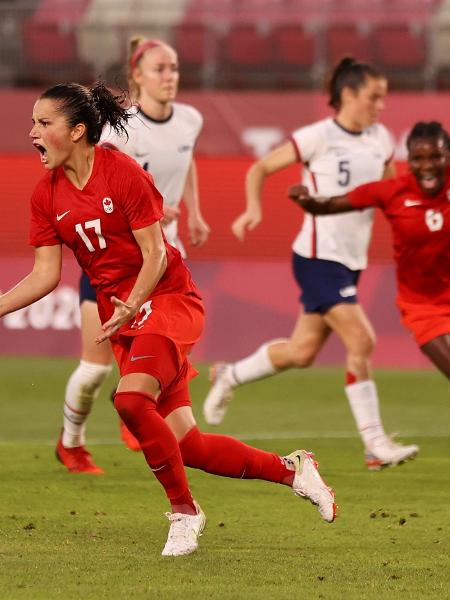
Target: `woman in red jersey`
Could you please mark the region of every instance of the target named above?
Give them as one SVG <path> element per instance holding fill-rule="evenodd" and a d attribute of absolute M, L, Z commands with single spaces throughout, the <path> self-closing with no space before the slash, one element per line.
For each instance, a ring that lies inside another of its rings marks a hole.
<path fill-rule="evenodd" d="M 186 355 L 201 335 L 204 317 L 202 301 L 178 250 L 167 243 L 161 228 L 163 201 L 149 174 L 131 158 L 120 152 L 97 146 L 104 125 L 109 124 L 118 132 L 124 131 L 128 115 L 120 100 L 101 84 L 88 88 L 73 83 L 56 85 L 43 93 L 34 105 L 31 137 L 47 173 L 37 185 L 31 200 L 31 243 L 35 248 L 34 269 L 11 290 L 0 296 L 0 317 L 34 302 L 54 290 L 60 279 L 63 244 L 69 247 L 96 290 L 102 329 L 97 344 L 110 338 L 121 376 L 114 402 L 119 415 L 139 442 L 148 465 L 162 485 L 171 504 L 169 536 L 162 555 L 178 556 L 195 552 L 206 518 L 189 490 L 184 465 L 222 476 L 270 481 L 290 486 L 297 496 L 309 499 L 318 509 L 324 521 L 332 522 L 335 517 L 334 493 L 324 483 L 310 454 L 303 450 L 295 451 L 286 457 L 256 449 L 230 437 L 199 432 L 192 412 L 188 383 L 194 372 Z"/>
<path fill-rule="evenodd" d="M 303 185 L 292 186 L 288 195 L 311 214 L 335 214 L 368 207 L 379 207 L 391 224 L 398 286 L 397 303 L 403 323 L 411 332 L 420 348 L 443 374 L 450 378 L 450 153 L 449 135 L 438 122 L 417 122 L 407 138 L 409 173 L 392 179 L 363 185 L 346 194 L 325 200 L 321 198 L 313 199 Z"/>
<path fill-rule="evenodd" d="M 203 116 L 192 106 L 176 101 L 179 81 L 179 61 L 175 49 L 160 40 L 134 37 L 129 41 L 128 84 L 133 105 L 126 127 L 126 136 L 120 135 L 106 127 L 99 143 L 112 145 L 133 158 L 145 169 L 150 168 L 155 183 L 163 198 L 163 217 L 161 222 L 166 240 L 178 249 L 185 259 L 184 246 L 178 234 L 178 219 L 182 199 L 187 211 L 187 227 L 191 244 L 199 247 L 208 240 L 209 229 L 201 213 L 195 157 L 195 145 L 202 128 Z M 103 474 L 103 469 L 96 464 L 85 446 L 88 417 L 103 382 L 111 372 L 114 357 L 109 343 L 99 345 L 93 342 L 101 329 L 95 292 L 84 272 L 79 285 L 81 328 L 81 354 L 79 363 L 68 379 L 65 390 L 63 409 L 63 426 L 56 445 L 56 456 L 70 473 Z M 140 450 L 139 444 L 121 421 L 120 425 L 121 437 L 130 449 Z"/>

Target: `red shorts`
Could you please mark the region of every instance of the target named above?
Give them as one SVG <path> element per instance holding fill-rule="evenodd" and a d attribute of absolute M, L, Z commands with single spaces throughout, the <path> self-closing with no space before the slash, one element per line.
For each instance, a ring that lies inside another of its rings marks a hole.
<path fill-rule="evenodd" d="M 203 329 L 204 319 L 204 311 L 202 301 L 196 296 L 177 294 L 154 297 L 136 317 L 135 321 L 122 328 L 111 340 L 113 349 L 119 368 L 121 376 L 132 373 L 146 373 L 156 378 L 160 382 L 161 392 L 157 404 L 157 410 L 164 417 L 180 406 L 190 406 L 188 383 L 197 373 L 190 363 L 187 357 L 194 344 L 199 338 Z"/>
<path fill-rule="evenodd" d="M 450 305 L 437 305 L 415 304 L 398 301 L 398 306 L 400 310 L 402 323 L 406 328 L 410 330 L 419 346 L 420 347 L 440 336 L 450 333 Z"/>

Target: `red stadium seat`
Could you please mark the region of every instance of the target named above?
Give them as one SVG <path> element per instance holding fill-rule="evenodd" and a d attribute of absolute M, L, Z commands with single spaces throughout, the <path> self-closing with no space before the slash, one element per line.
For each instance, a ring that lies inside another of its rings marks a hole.
<path fill-rule="evenodd" d="M 421 25 L 415 27 L 411 25 L 395 23 L 381 25 L 374 30 L 374 42 L 375 58 L 380 67 L 385 68 L 411 68 L 422 69 L 426 63 L 427 49 L 426 31 Z"/>
<path fill-rule="evenodd" d="M 295 85 L 303 83 L 311 83 L 313 70 L 316 64 L 317 58 L 317 47 L 318 41 L 316 32 L 308 29 L 300 25 L 293 24 L 289 25 L 277 25 L 272 32 L 272 43 L 277 72 L 281 83 L 289 85 Z"/>
<path fill-rule="evenodd" d="M 32 17 L 25 26 L 25 42 L 28 61 L 40 63 L 61 63 L 71 60 L 76 60 L 77 56 L 75 34 L 75 26 L 88 7 L 90 0 L 71 0 L 71 2 L 65 2 L 61 0 L 43 0 Z"/>
<path fill-rule="evenodd" d="M 24 51 L 27 62 L 37 76 L 39 72 L 39 67 L 43 67 L 43 72 L 53 67 L 57 68 L 72 67 L 78 63 L 76 32 L 76 26 L 88 7 L 90 0 L 72 0 L 68 2 L 61 0 L 42 0 L 33 16 L 23 26 L 24 44 Z"/>
<path fill-rule="evenodd" d="M 392 87 L 404 89 L 410 89 L 423 86 L 428 76 L 428 68 L 427 31 L 423 26 L 410 23 L 412 25 L 396 23 L 391 24 L 387 23 L 374 28 L 374 55 L 376 63 L 387 75 Z"/>
<path fill-rule="evenodd" d="M 197 23 L 186 22 L 180 24 L 173 29 L 174 39 L 174 45 L 178 53 L 181 64 L 181 68 L 183 83 L 194 86 L 203 84 L 210 85 L 214 84 L 214 79 L 217 60 L 219 33 L 211 26 L 201 23 Z"/>
<path fill-rule="evenodd" d="M 356 23 L 352 24 L 330 24 L 324 32 L 325 36 L 326 59 L 328 65 L 333 65 L 340 61 L 344 56 L 353 56 L 359 60 L 368 61 L 372 59 L 373 52 L 372 47 L 372 37 L 370 29 L 361 23 Z"/>
<path fill-rule="evenodd" d="M 246 87 L 255 85 L 263 87 L 268 84 L 268 75 L 272 71 L 271 67 L 273 62 L 273 52 L 271 41 L 270 31 L 259 27 L 258 25 L 237 24 L 232 26 L 224 37 L 220 59 L 222 74 L 225 83 Z"/>

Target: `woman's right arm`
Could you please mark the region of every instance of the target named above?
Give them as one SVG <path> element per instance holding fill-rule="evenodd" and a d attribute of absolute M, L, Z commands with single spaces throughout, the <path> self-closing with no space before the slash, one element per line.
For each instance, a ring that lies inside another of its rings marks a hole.
<path fill-rule="evenodd" d="M 292 141 L 288 141 L 259 160 L 251 166 L 247 173 L 246 180 L 246 210 L 233 223 L 231 227 L 233 234 L 241 241 L 243 241 L 247 230 L 251 231 L 257 227 L 262 220 L 262 190 L 265 178 L 269 175 L 281 170 L 286 167 L 298 161 L 298 155 Z"/>
<path fill-rule="evenodd" d="M 315 198 L 311 197 L 308 188 L 300 184 L 297 184 L 290 187 L 288 194 L 289 198 L 293 200 L 297 204 L 302 207 L 305 211 L 315 215 L 326 215 L 335 214 L 352 211 L 357 209 L 353 207 L 348 196 L 347 195 L 337 196 L 330 198 Z"/>
<path fill-rule="evenodd" d="M 52 246 L 42 246 L 35 249 L 35 259 L 33 269 L 26 277 L 7 292 L 0 296 L 0 317 L 29 305 L 42 298 L 55 289 L 60 280 L 62 255 L 61 245 L 54 245 Z"/>

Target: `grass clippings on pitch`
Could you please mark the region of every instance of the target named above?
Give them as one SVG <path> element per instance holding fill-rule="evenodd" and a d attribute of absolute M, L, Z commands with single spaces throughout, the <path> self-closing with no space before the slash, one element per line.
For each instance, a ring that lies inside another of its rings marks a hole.
<path fill-rule="evenodd" d="M 1 538 L 0 545 L 0 600 L 103 600 L 156 598 L 165 600 L 230 599 L 391 599 L 446 598 L 450 589 L 449 550 L 450 431 L 447 382 L 435 372 L 377 372 L 385 424 L 389 430 L 399 430 L 404 441 L 418 443 L 422 448 L 417 460 L 397 468 L 371 474 L 364 469 L 361 449 L 342 390 L 342 372 L 332 369 L 312 369 L 305 372 L 293 372 L 239 389 L 224 423 L 213 431 L 235 434 L 254 445 L 283 454 L 302 446 L 315 451 L 325 478 L 336 490 L 340 516 L 332 526 L 321 521 L 314 506 L 295 498 L 288 488 L 263 482 L 224 479 L 189 470 L 191 488 L 207 514 L 208 523 L 197 554 L 180 558 L 163 558 L 160 554 L 169 528 L 163 514 L 168 507 L 158 483 L 148 472 L 141 455 L 129 451 L 118 443 L 117 422 L 107 395 L 114 382 L 112 378 L 96 404 L 89 425 L 88 437 L 95 461 L 107 471 L 104 476 L 68 475 L 54 458 L 54 445 L 60 428 L 64 382 L 76 362 L 67 360 L 1 358 L 0 371 Z M 192 387 L 195 409 L 201 427 L 201 401 L 208 386 L 204 368 Z"/>

